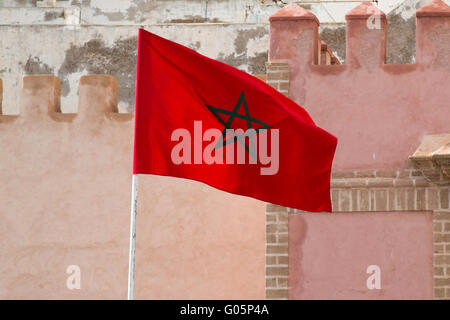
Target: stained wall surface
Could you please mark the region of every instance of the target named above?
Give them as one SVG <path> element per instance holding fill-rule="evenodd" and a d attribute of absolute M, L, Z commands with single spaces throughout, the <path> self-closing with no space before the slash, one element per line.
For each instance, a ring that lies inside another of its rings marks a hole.
<path fill-rule="evenodd" d="M 208 56 L 253 74 L 264 74 L 268 53 L 268 16 L 291 1 L 231 0 L 163 0 L 87 0 L 48 1 L 44 6 L 41 1 L 5 0 L 0 2 L 0 76 L 4 81 L 5 90 L 4 99 L 4 113 L 17 113 L 21 75 L 44 74 L 55 74 L 62 80 L 62 111 L 75 113 L 77 104 L 77 83 L 81 74 L 110 74 L 119 79 L 119 107 L 125 111 L 132 111 L 134 107 L 134 83 L 137 41 L 137 28 L 142 25 L 148 30 L 176 42 L 180 43 Z M 430 0 L 391 0 L 378 2 L 381 9 L 389 13 L 388 19 L 393 27 L 389 33 L 388 58 L 391 62 L 407 63 L 414 61 L 414 10 Z M 320 34 L 341 61 L 345 62 L 345 15 L 356 3 L 341 1 L 337 3 L 320 1 L 316 3 L 304 3 L 303 7 L 313 12 L 321 21 Z M 395 37 L 398 33 L 404 34 L 403 38 Z"/>
<path fill-rule="evenodd" d="M 79 88 L 79 112 L 75 114 L 58 114 L 59 80 L 53 76 L 30 76 L 24 78 L 21 96 L 20 115 L 16 117 L 0 115 L 0 253 L 0 299 L 127 299 L 127 285 L 133 133 L 133 114 L 115 114 L 117 106 L 117 82 L 113 77 L 92 75 L 81 77 Z M 260 299 L 264 298 L 264 203 L 218 191 L 200 183 L 172 178 L 140 175 L 139 190 L 136 267 L 136 298 L 145 299 L 181 298 L 190 299 Z M 69 265 L 78 265 L 81 271 L 81 290 L 69 290 L 65 284 L 69 276 L 65 271 Z"/>

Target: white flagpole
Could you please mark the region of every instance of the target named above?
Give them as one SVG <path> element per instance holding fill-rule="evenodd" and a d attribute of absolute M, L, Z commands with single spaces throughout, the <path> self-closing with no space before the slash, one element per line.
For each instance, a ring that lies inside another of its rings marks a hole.
<path fill-rule="evenodd" d="M 136 229 L 137 207 L 137 203 L 138 181 L 138 175 L 133 173 L 132 178 L 132 195 L 131 208 L 130 231 L 130 242 L 129 259 L 128 282 L 128 300 L 134 300 L 134 282 L 135 260 L 136 238 Z M 139 28 L 145 30 L 142 24 Z"/>
<path fill-rule="evenodd" d="M 136 230 L 137 205 L 138 174 L 132 174 L 132 193 L 131 210 L 130 233 L 130 242 L 129 261 L 128 284 L 128 300 L 134 300 L 134 281 L 135 259 Z"/>

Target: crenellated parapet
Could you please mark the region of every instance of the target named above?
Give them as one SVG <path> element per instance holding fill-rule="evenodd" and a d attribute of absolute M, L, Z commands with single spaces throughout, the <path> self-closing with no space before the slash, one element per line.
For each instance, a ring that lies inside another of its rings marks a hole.
<path fill-rule="evenodd" d="M 321 46 L 318 33 L 319 21 L 315 15 L 296 4 L 289 4 L 269 17 L 270 27 L 269 61 L 297 61 L 301 65 L 314 63 L 316 65 L 319 61 L 319 57 Z"/>
<path fill-rule="evenodd" d="M 331 65 L 331 51 L 330 55 L 330 63 L 324 62 L 325 43 L 321 42 L 318 33 L 319 21 L 315 15 L 296 4 L 291 3 L 270 16 L 270 39 L 269 60 L 276 62 L 284 61 L 291 62 L 295 61 L 295 65 L 300 68 L 312 65 Z M 371 2 L 364 2 L 346 13 L 346 58 L 345 65 L 351 69 L 363 67 L 373 68 L 383 66 L 386 60 L 386 32 L 388 27 L 386 15 Z M 431 3 L 419 9 L 416 14 L 417 19 L 416 48 L 417 54 L 416 63 L 424 67 L 448 65 L 448 54 L 443 53 L 448 47 L 450 24 L 450 7 L 440 0 L 436 0 Z"/>
<path fill-rule="evenodd" d="M 14 121 L 20 118 L 25 120 L 38 118 L 42 119 L 47 118 L 56 121 L 71 122 L 75 119 L 87 119 L 91 120 L 100 119 L 109 119 L 119 121 L 127 121 L 133 118 L 132 113 L 119 113 L 118 108 L 118 83 L 115 77 L 107 75 L 85 75 L 80 77 L 78 92 L 78 113 L 61 113 L 61 83 L 59 78 L 53 75 L 31 75 L 23 77 L 19 100 L 19 115 L 14 115 L 2 114 L 1 104 L 2 100 L 2 82 L 0 78 L 0 123 L 6 123 Z"/>
<path fill-rule="evenodd" d="M 289 82 L 287 90 L 290 98 L 305 108 L 320 126 L 339 137 L 334 170 L 379 169 L 388 166 L 392 169 L 399 169 L 426 133 L 445 133 L 449 131 L 448 101 L 450 100 L 448 82 L 450 67 L 450 7 L 440 0 L 436 0 L 419 9 L 416 14 L 417 34 L 417 56 L 414 64 L 386 64 L 386 34 L 388 26 L 385 14 L 370 2 L 364 2 L 346 13 L 346 61 L 341 64 L 325 42 L 321 40 L 318 32 L 319 20 L 311 13 L 293 2 L 270 16 L 270 34 L 269 65 L 284 63 L 289 67 Z M 395 143 L 389 143 L 394 135 Z"/>

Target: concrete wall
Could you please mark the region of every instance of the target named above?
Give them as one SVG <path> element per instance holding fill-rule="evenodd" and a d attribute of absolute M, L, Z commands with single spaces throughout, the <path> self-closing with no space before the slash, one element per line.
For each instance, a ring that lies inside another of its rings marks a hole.
<path fill-rule="evenodd" d="M 63 114 L 59 113 L 60 82 L 55 76 L 28 76 L 23 79 L 19 116 L 0 115 L 0 219 L 0 299 L 126 299 L 127 285 L 133 134 L 133 114 L 117 114 L 117 81 L 113 77 L 91 75 L 80 78 L 78 114 Z M 264 202 L 224 193 L 200 183 L 167 177 L 140 176 L 137 228 L 136 281 L 135 297 L 139 299 L 219 299 L 264 299 Z M 70 264 L 81 267 L 81 290 L 69 290 L 66 286 L 68 275 L 65 271 Z"/>

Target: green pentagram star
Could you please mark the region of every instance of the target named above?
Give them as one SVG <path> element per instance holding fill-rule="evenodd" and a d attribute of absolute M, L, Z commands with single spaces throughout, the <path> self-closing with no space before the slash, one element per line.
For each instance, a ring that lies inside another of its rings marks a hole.
<path fill-rule="evenodd" d="M 262 130 L 266 130 L 272 127 L 262 121 L 257 119 L 250 116 L 248 107 L 243 90 L 238 99 L 237 103 L 232 111 L 211 106 L 206 104 L 206 106 L 213 114 L 224 126 L 222 133 L 222 138 L 216 143 L 215 149 L 220 148 L 227 144 L 232 142 L 239 141 L 244 147 L 247 152 L 256 160 L 257 158 L 255 150 L 254 141 L 253 136 Z M 247 125 L 247 129 L 245 133 L 238 136 L 231 127 L 232 122 L 236 118 L 246 120 Z M 226 139 L 227 130 L 231 128 L 234 137 Z M 239 114 L 238 112 L 242 104 L 244 107 L 245 115 Z M 220 115 L 221 114 L 230 116 L 226 122 Z M 252 123 L 256 123 L 262 126 L 258 128 L 252 128 Z M 246 143 L 244 138 L 249 137 L 250 148 Z"/>

